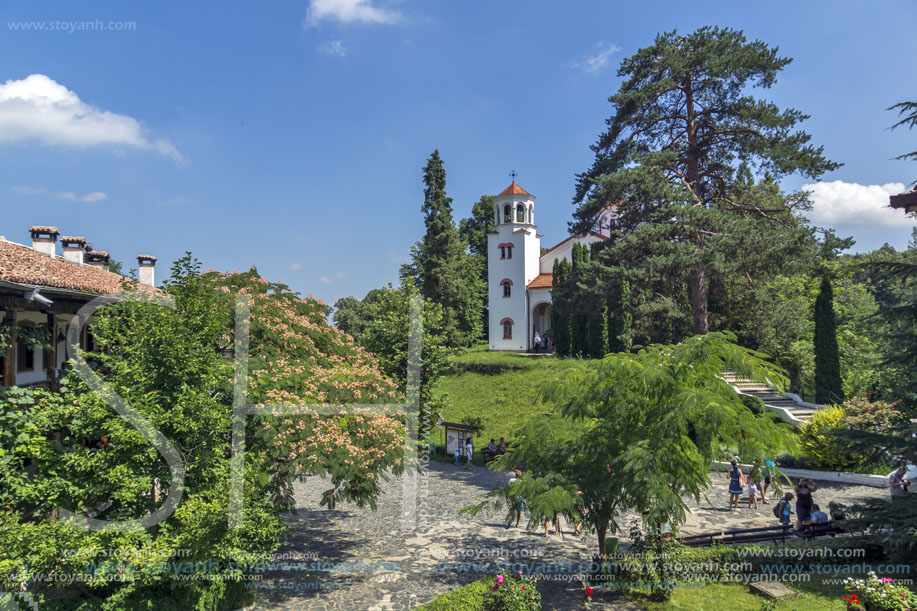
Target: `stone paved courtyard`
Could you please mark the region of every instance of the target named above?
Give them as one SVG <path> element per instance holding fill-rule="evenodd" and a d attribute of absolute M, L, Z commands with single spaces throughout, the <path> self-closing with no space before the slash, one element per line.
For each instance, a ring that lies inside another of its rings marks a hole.
<path fill-rule="evenodd" d="M 508 479 L 508 475 L 477 467 L 467 471 L 450 464 L 431 462 L 428 472 L 417 479 L 416 493 L 408 493 L 408 499 L 417 499 L 416 520 L 401 520 L 406 507 L 410 517 L 412 504 L 403 505 L 405 485 L 403 477 L 388 483 L 375 512 L 346 505 L 331 511 L 319 508 L 320 494 L 327 484 L 314 479 L 296 488 L 297 514 L 286 517 L 291 531 L 279 554 L 301 554 L 291 569 L 268 573 L 257 586 L 262 596 L 257 610 L 392 610 L 412 609 L 440 594 L 495 571 L 495 562 L 510 562 L 517 569 L 548 573 L 574 573 L 579 562 L 589 562 L 596 541 L 593 534 L 580 539 L 565 527 L 563 541 L 552 532 L 550 536 L 503 527 L 502 515 L 480 515 L 475 518 L 456 515 L 459 509 Z M 713 484 L 707 496 L 710 502 L 694 506 L 682 533 L 689 534 L 722 529 L 775 525 L 769 505 L 747 510 L 744 501 L 739 512 L 728 512 L 725 475 L 712 473 Z M 540 583 L 545 610 L 584 609 L 580 583 L 557 579 Z M 870 496 L 887 496 L 887 491 L 870 487 L 825 485 L 812 496 L 825 509 L 831 500 L 849 501 Z M 619 597 L 593 601 L 592 609 L 637 609 Z M 630 515 L 620 523 L 628 525 Z"/>

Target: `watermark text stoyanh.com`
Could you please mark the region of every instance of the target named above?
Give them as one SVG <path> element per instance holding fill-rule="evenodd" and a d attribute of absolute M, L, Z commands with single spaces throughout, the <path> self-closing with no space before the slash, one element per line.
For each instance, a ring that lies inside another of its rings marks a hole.
<path fill-rule="evenodd" d="M 109 31 L 124 32 L 137 30 L 137 23 L 133 21 L 105 21 L 96 19 L 94 20 L 82 20 L 68 21 L 62 20 L 40 21 L 7 21 L 8 30 L 15 31 L 38 32 L 62 32 L 67 33 Z"/>

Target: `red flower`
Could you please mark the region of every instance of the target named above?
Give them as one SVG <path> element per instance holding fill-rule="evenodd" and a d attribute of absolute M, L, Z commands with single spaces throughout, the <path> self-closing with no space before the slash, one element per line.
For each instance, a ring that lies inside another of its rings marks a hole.
<path fill-rule="evenodd" d="M 593 589 L 590 587 L 586 587 L 585 590 L 585 592 L 587 596 L 591 596 L 593 593 Z"/>

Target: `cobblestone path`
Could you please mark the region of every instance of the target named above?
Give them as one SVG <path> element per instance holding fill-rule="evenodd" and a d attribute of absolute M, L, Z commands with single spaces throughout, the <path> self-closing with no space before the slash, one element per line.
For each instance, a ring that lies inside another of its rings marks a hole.
<path fill-rule="evenodd" d="M 291 532 L 279 553 L 291 557 L 291 568 L 266 574 L 262 582 L 253 582 L 261 594 L 257 610 L 338 610 L 371 611 L 412 609 L 447 591 L 496 571 L 496 562 L 509 563 L 516 570 L 554 574 L 556 579 L 539 583 L 545 609 L 562 611 L 584 608 L 581 584 L 556 578 L 558 573 L 577 574 L 576 567 L 591 560 L 595 536 L 573 537 L 572 528 L 565 528 L 563 541 L 551 530 L 551 536 L 503 526 L 501 515 L 458 516 L 458 510 L 507 480 L 509 475 L 476 467 L 468 471 L 450 464 L 431 462 L 427 473 L 416 478 L 416 487 L 403 477 L 388 483 L 375 511 L 344 505 L 333 511 L 319 508 L 320 495 L 327 485 L 318 479 L 296 486 L 297 513 L 286 517 Z M 694 507 L 682 532 L 688 534 L 721 529 L 773 525 L 775 521 L 767 505 L 732 512 L 726 511 L 726 481 L 723 474 L 712 473 L 713 484 L 705 501 Z M 812 496 L 825 510 L 830 500 L 849 501 L 869 496 L 887 496 L 887 492 L 877 488 L 824 485 Z M 593 599 L 592 609 L 637 609 L 619 596 Z M 632 515 L 620 522 L 628 525 Z"/>

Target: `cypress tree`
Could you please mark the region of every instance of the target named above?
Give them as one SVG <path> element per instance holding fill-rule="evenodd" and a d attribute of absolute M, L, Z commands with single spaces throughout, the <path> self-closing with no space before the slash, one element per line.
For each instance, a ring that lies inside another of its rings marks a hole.
<path fill-rule="evenodd" d="M 467 246 L 461 237 L 453 219 L 452 200 L 446 193 L 446 173 L 439 152 L 435 149 L 423 170 L 424 196 L 422 207 L 426 230 L 423 239 L 412 247 L 412 263 L 402 267 L 402 277 L 411 278 L 422 290 L 424 298 L 443 306 L 443 323 L 448 346 L 465 346 L 477 340 L 481 335 L 483 324 L 481 317 L 486 284 L 482 279 L 480 259 L 466 252 Z"/>
<path fill-rule="evenodd" d="M 589 317 L 581 308 L 582 303 L 571 303 L 568 308 L 571 313 L 571 343 L 570 354 L 574 356 L 583 356 L 589 354 L 588 335 Z M 585 246 L 577 243 L 573 246 L 572 253 L 571 294 L 575 293 L 575 283 L 577 272 L 581 272 L 588 259 L 588 251 Z"/>
<path fill-rule="evenodd" d="M 840 362 L 836 331 L 836 322 L 833 304 L 833 292 L 830 279 L 826 274 L 822 279 L 820 290 L 815 302 L 814 315 L 815 390 L 817 402 L 827 404 L 835 402 L 834 396 L 843 401 L 843 393 L 840 369 Z"/>
<path fill-rule="evenodd" d="M 565 259 L 555 261 L 553 267 L 552 294 L 552 337 L 557 355 L 563 357 L 571 355 L 571 335 L 570 318 L 566 296 L 567 283 L 571 270 L 570 263 Z"/>

